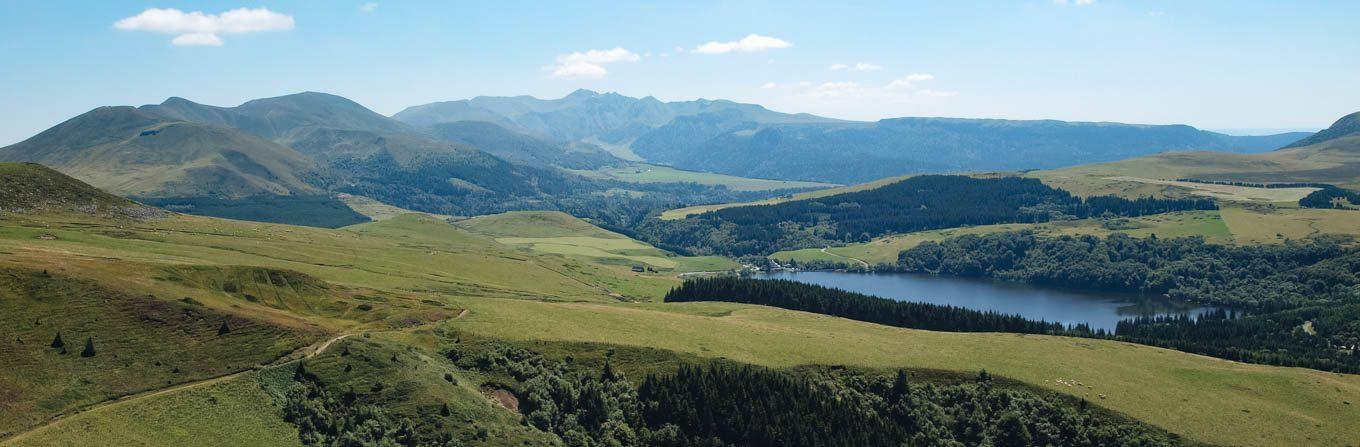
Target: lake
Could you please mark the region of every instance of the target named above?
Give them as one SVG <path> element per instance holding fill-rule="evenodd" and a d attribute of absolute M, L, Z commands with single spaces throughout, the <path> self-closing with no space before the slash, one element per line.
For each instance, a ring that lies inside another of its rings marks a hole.
<path fill-rule="evenodd" d="M 1031 319 L 1069 324 L 1086 323 L 1094 329 L 1113 330 L 1119 320 L 1142 315 L 1146 316 L 1184 314 L 1196 316 L 1218 308 L 1155 297 L 1151 298 L 1130 294 L 1036 286 L 1020 283 L 983 279 L 903 273 L 857 273 L 806 271 L 757 274 L 757 278 L 786 279 L 903 301 L 950 305 L 976 310 L 1015 314 Z"/>

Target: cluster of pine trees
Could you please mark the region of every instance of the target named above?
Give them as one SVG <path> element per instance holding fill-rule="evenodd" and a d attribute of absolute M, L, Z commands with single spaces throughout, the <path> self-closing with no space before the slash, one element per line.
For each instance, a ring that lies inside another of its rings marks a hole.
<path fill-rule="evenodd" d="M 898 327 L 957 332 L 1058 333 L 1069 329 L 1058 323 L 1030 320 L 1019 316 L 973 310 L 954 306 L 899 301 L 787 280 L 771 279 L 767 280 L 733 277 L 713 277 L 688 280 L 668 292 L 663 299 L 667 302 L 724 301 L 770 306 L 793 310 L 810 312 Z"/>
<path fill-rule="evenodd" d="M 749 366 L 683 366 L 671 374 L 649 375 L 637 388 L 607 365 L 601 373 L 573 372 L 564 363 L 548 361 L 536 354 L 518 348 L 502 347 L 461 363 L 489 371 L 506 373 L 518 381 L 526 423 L 559 436 L 566 446 L 648 446 L 673 447 L 746 446 L 869 446 L 932 445 L 1022 446 L 1147 446 L 1174 445 L 1177 440 L 1140 424 L 1099 415 L 1091 409 L 1041 397 L 1026 391 L 997 389 L 984 371 L 974 383 L 943 386 L 912 383 L 908 374 L 900 371 L 895 377 L 800 374 Z"/>
<path fill-rule="evenodd" d="M 953 175 L 923 175 L 869 190 L 770 205 L 733 207 L 679 220 L 650 219 L 640 223 L 635 233 L 649 241 L 687 248 L 692 253 L 737 256 L 864 241 L 881 235 L 952 227 L 1006 223 L 1028 223 L 1102 216 L 1138 216 L 1175 211 L 1217 209 L 1211 199 L 1166 199 L 1142 198 L 1131 200 L 1113 196 L 1077 197 L 1066 191 L 1046 186 L 1036 179 L 1015 177 L 981 178 Z"/>
<path fill-rule="evenodd" d="M 1360 193 L 1328 185 L 1311 193 L 1299 200 L 1299 205 L 1303 207 L 1312 208 L 1331 208 L 1340 209 L 1348 207 L 1360 207 Z"/>

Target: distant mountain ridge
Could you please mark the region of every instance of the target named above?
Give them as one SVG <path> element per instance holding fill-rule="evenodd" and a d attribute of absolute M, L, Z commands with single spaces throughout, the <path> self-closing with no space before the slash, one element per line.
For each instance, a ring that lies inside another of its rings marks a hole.
<path fill-rule="evenodd" d="M 611 144 L 625 143 L 679 117 L 726 111 L 734 113 L 744 120 L 762 123 L 835 123 L 844 121 L 807 114 L 789 114 L 771 111 L 759 105 L 737 103 L 732 101 L 702 99 L 690 101 L 663 102 L 653 97 L 634 98 L 614 93 L 601 93 L 580 89 L 560 99 L 546 100 L 528 96 L 500 97 L 480 96 L 465 100 L 438 102 L 410 107 L 393 115 L 394 119 L 415 126 L 425 126 L 454 121 L 487 121 L 532 134 L 560 140 L 588 140 L 592 139 Z"/>
<path fill-rule="evenodd" d="M 749 177 L 851 183 L 916 172 L 1037 169 L 1110 161 L 1167 151 L 1210 150 L 1246 153 L 1269 151 L 1302 138 L 1307 133 L 1288 133 L 1264 136 L 1232 136 L 1181 125 L 1143 125 L 1114 123 L 941 118 L 899 118 L 868 122 L 845 121 L 811 115 L 774 112 L 757 105 L 718 100 L 663 102 L 651 97 L 633 98 L 617 94 L 578 90 L 560 99 L 546 100 L 527 96 L 483 97 L 413 106 L 398 113 L 393 118 L 419 128 L 466 120 L 484 121 L 559 141 L 583 141 L 622 148 L 643 160 L 689 169 Z"/>
<path fill-rule="evenodd" d="M 915 172 L 1039 169 L 1117 160 L 1167 151 L 1198 149 L 1234 152 L 1260 152 L 1277 148 L 1302 136 L 1298 133 L 1253 137 L 1228 136 L 1183 125 L 1136 125 L 1116 123 L 939 118 L 899 118 L 851 125 L 787 125 L 734 127 L 706 138 L 689 139 L 682 133 L 673 139 L 671 128 L 687 125 L 679 120 L 639 139 L 632 147 L 635 153 L 651 161 L 692 169 L 760 177 L 852 183 Z"/>

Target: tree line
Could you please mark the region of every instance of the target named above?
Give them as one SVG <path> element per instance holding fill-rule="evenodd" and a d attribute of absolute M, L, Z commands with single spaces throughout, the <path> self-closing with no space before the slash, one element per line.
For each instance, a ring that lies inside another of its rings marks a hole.
<path fill-rule="evenodd" d="M 732 207 L 677 220 L 646 219 L 635 228 L 635 234 L 650 242 L 686 248 L 689 253 L 737 256 L 757 254 L 762 255 L 777 251 L 867 241 L 880 235 L 971 225 L 1042 222 L 1103 216 L 1138 216 L 1176 211 L 1217 209 L 1211 199 L 1161 199 L 1149 197 L 1130 199 L 1113 196 L 1077 197 L 1064 190 L 1049 187 L 1036 179 L 1016 177 L 982 178 L 954 175 L 921 175 L 873 189 L 769 205 Z"/>
<path fill-rule="evenodd" d="M 1068 328 L 1059 323 L 1032 320 L 1019 316 L 987 311 L 980 311 L 954 306 L 899 301 L 794 281 L 777 279 L 756 279 L 725 276 L 691 279 L 670 290 L 664 297 L 664 302 L 722 301 L 761 305 L 828 315 L 898 327 L 955 332 L 1007 332 L 1044 334 L 1061 332 L 1071 329 L 1089 332 L 1089 328 Z"/>

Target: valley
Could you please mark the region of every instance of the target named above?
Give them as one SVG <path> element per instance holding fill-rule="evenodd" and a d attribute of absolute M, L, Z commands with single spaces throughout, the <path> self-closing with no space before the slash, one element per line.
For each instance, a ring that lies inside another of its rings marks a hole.
<path fill-rule="evenodd" d="M 559 99 L 485 96 L 413 106 L 388 117 L 341 96 L 306 91 L 219 108 L 174 96 L 155 105 L 98 107 L 0 151 L 0 374 L 0 446 L 91 445 L 574 445 L 886 445 L 1108 445 L 1351 445 L 1360 418 L 1360 200 L 1360 133 L 1351 114 L 1318 133 L 1231 136 L 1179 125 L 907 117 L 860 123 L 724 100 L 663 101 L 581 89 Z M 737 427 L 708 417 L 755 421 Z"/>

